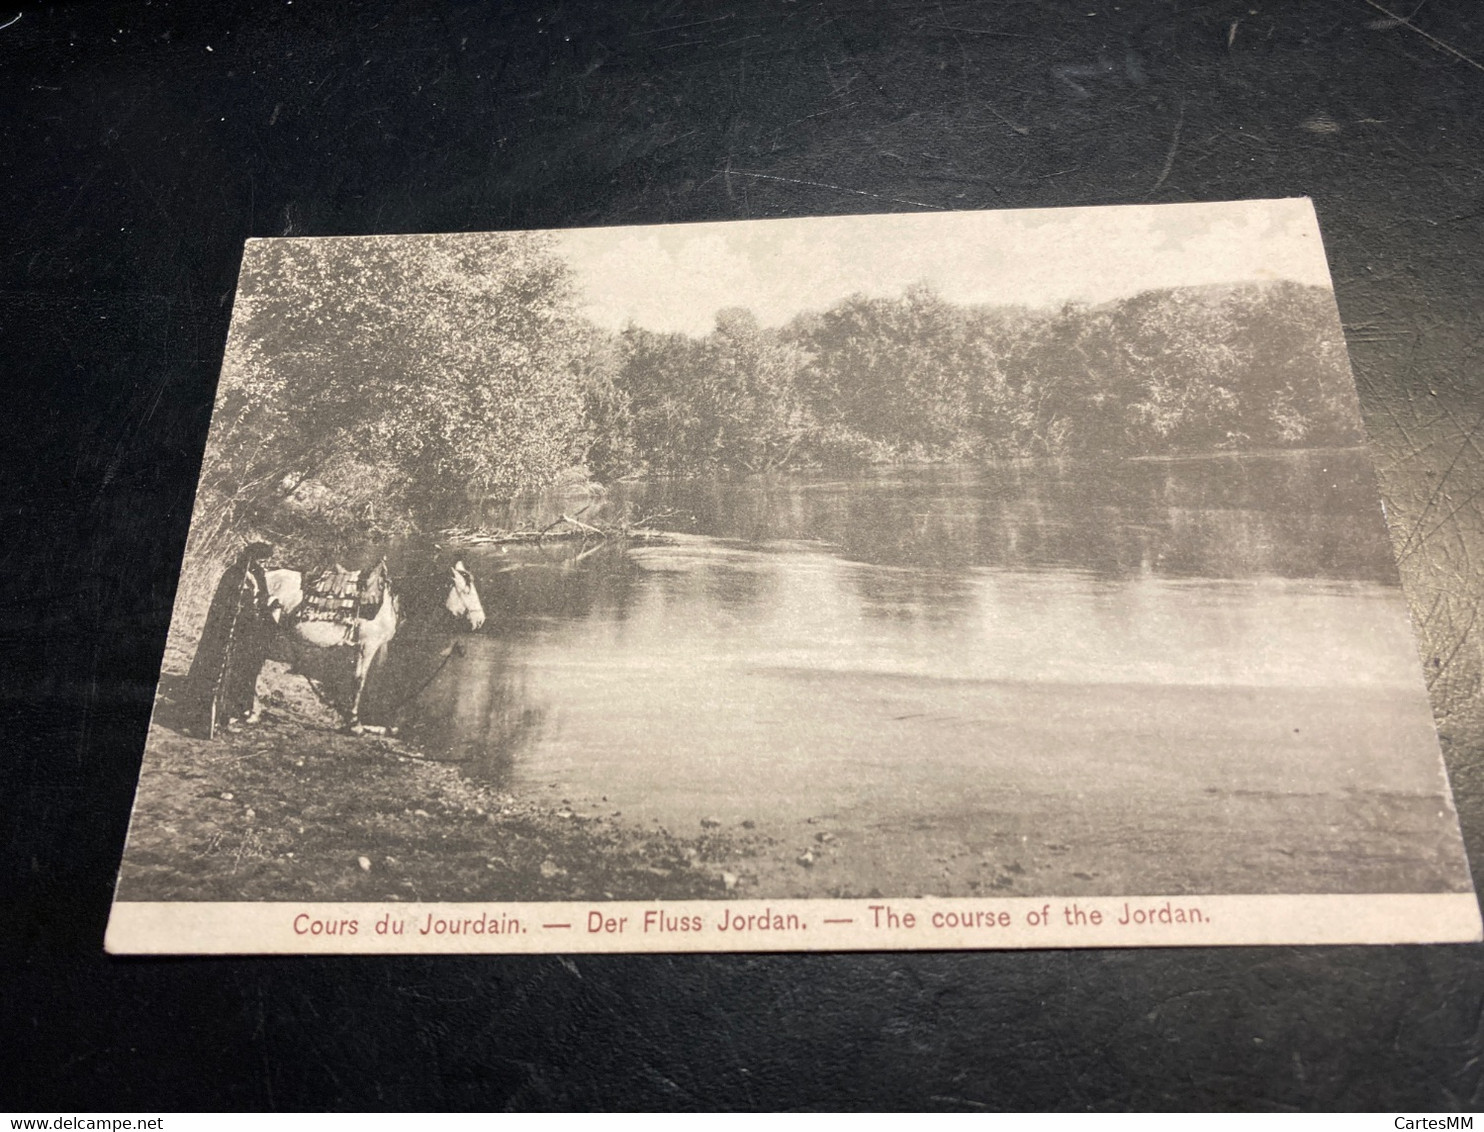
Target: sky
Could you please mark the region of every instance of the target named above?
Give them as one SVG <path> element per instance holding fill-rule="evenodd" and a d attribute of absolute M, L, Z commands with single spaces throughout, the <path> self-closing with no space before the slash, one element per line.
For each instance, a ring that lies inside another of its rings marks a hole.
<path fill-rule="evenodd" d="M 631 321 L 648 329 L 701 335 L 713 328 L 716 311 L 731 306 L 749 307 L 765 325 L 780 326 L 802 310 L 823 310 L 853 293 L 891 297 L 922 281 L 955 303 L 1042 306 L 1076 300 L 1098 303 L 1157 287 L 1281 279 L 1329 287 L 1330 280 L 1313 209 L 1308 199 L 1035 210 L 897 214 L 556 231 L 557 248 L 572 267 L 588 316 L 613 330 Z"/>

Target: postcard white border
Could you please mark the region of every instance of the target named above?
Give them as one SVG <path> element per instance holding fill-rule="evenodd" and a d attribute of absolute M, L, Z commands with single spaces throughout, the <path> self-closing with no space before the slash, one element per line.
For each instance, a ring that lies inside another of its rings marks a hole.
<path fill-rule="evenodd" d="M 899 899 L 507 903 L 119 902 L 114 905 L 104 944 L 112 954 L 502 954 L 1082 948 L 1115 947 L 1438 943 L 1480 942 L 1484 935 L 1477 898 L 1471 893 L 1351 894 Z"/>

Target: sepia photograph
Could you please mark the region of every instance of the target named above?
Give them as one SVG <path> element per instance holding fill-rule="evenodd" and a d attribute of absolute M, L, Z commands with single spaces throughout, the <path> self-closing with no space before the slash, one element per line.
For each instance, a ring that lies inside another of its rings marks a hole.
<path fill-rule="evenodd" d="M 1365 436 L 1316 219 L 1307 199 L 1204 204 L 882 215 L 553 231 L 251 240 L 247 243 L 108 939 L 112 952 L 763 950 L 1476 940 L 1479 913 Z"/>

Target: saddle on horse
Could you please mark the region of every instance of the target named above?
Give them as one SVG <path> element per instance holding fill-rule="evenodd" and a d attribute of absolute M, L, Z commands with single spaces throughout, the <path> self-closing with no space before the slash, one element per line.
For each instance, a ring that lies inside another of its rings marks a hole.
<path fill-rule="evenodd" d="M 364 571 L 351 570 L 336 563 L 312 575 L 305 574 L 304 598 L 295 615 L 301 621 L 337 623 L 353 629 L 359 620 L 374 618 L 386 596 L 388 577 L 386 561 L 382 559 L 376 566 Z"/>

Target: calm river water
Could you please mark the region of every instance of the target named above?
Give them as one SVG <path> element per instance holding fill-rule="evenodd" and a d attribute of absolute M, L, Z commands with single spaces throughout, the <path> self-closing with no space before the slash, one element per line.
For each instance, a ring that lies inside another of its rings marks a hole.
<path fill-rule="evenodd" d="M 1468 887 L 1455 856 L 1449 805 L 1407 615 L 1364 452 L 1350 450 L 1106 463 L 1043 462 L 623 484 L 587 517 L 677 511 L 680 535 L 654 544 L 469 551 L 490 622 L 418 697 L 407 728 L 420 746 L 507 790 L 691 831 L 701 822 L 831 823 L 882 857 L 953 851 L 1007 830 L 1041 846 L 1103 846 L 1115 864 L 1098 883 L 1112 891 L 1166 891 L 1220 885 L 1231 891 Z"/>

